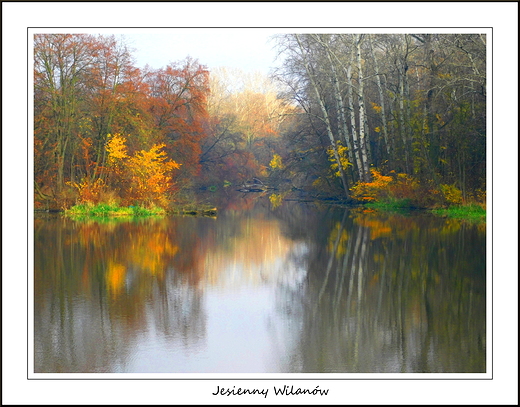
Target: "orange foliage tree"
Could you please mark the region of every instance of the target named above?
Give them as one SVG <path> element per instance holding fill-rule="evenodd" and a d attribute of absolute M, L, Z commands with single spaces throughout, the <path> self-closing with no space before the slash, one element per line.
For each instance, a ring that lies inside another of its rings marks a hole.
<path fill-rule="evenodd" d="M 106 149 L 108 153 L 108 167 L 110 174 L 110 186 L 117 191 L 125 204 L 135 203 L 164 206 L 168 205 L 168 194 L 172 191 L 175 184 L 173 178 L 173 170 L 178 170 L 181 164 L 169 159 L 164 149 L 165 144 L 155 144 L 148 150 L 140 150 L 129 156 L 126 148 L 126 139 L 118 134 L 110 136 Z"/>
<path fill-rule="evenodd" d="M 368 202 L 381 200 L 389 197 L 390 191 L 390 186 L 394 179 L 390 176 L 385 176 L 375 169 L 371 169 L 372 178 L 372 182 L 358 182 L 350 189 L 352 193 L 352 198 L 362 201 Z"/>
<path fill-rule="evenodd" d="M 209 92 L 208 78 L 209 74 L 206 68 L 195 60 L 188 58 L 179 63 L 171 63 L 165 68 L 152 71 L 145 77 L 150 90 L 149 111 L 153 118 L 155 126 L 160 133 L 161 142 L 165 143 L 165 148 L 169 155 L 175 160 L 183 163 L 183 168 L 178 177 L 187 184 L 191 179 L 199 174 L 200 166 L 201 145 L 206 135 L 204 125 L 208 117 L 206 100 Z"/>
<path fill-rule="evenodd" d="M 149 151 L 142 150 L 134 154 L 128 161 L 128 165 L 131 175 L 131 196 L 139 202 L 154 203 L 164 206 L 167 204 L 166 195 L 172 188 L 174 184 L 171 174 L 173 170 L 180 168 L 180 164 L 172 160 L 168 160 L 166 152 L 162 151 L 166 144 L 153 145 Z"/>
<path fill-rule="evenodd" d="M 445 195 L 430 182 L 422 182 L 416 178 L 403 173 L 396 173 L 392 171 L 387 175 L 383 175 L 378 169 L 371 168 L 372 178 L 372 182 L 358 182 L 350 189 L 353 198 L 363 202 L 381 202 L 400 201 L 404 204 L 415 207 L 427 207 L 441 205 L 446 203 Z"/>
<path fill-rule="evenodd" d="M 34 146 L 35 206 L 49 206 L 67 207 L 76 202 L 91 202 L 107 200 L 111 192 L 125 199 L 163 201 L 172 185 L 171 171 L 178 170 L 176 181 L 185 183 L 199 173 L 201 146 L 206 134 L 208 81 L 208 71 L 201 65 L 189 58 L 179 63 L 172 63 L 164 69 L 142 71 L 133 66 L 132 55 L 123 40 L 116 40 L 115 36 L 63 34 L 39 34 L 34 36 Z M 125 133 L 125 138 L 110 136 Z"/>

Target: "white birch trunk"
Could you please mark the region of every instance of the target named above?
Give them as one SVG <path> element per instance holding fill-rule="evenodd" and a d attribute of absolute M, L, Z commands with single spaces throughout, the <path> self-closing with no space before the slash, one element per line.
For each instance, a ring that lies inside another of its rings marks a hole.
<path fill-rule="evenodd" d="M 359 180 L 363 180 L 363 167 L 362 162 L 360 156 L 360 148 L 359 144 L 357 131 L 356 126 L 356 121 L 354 105 L 353 96 L 352 72 L 353 56 L 353 52 L 352 50 L 350 61 L 347 68 L 347 86 L 348 84 L 347 92 L 349 104 L 350 116 L 351 128 L 351 132 L 353 140 L 353 147 L 356 165 L 357 167 Z"/>
<path fill-rule="evenodd" d="M 307 60 L 305 56 L 305 51 L 302 45 L 298 34 L 294 34 L 302 53 L 302 56 L 305 68 L 306 71 L 312 86 L 314 90 L 321 110 L 324 117 L 324 121 L 326 126 L 327 132 L 338 168 L 342 182 L 346 197 L 349 198 L 349 193 L 348 184 L 345 175 L 337 149 L 328 113 L 320 94 L 319 89 L 314 78 L 314 76 L 311 71 Z"/>
<path fill-rule="evenodd" d="M 405 71 L 401 72 L 402 66 L 399 69 L 399 93 L 398 97 L 399 103 L 399 124 L 402 141 L 403 145 L 403 149 L 405 154 L 405 168 L 407 173 L 410 173 L 410 163 L 408 147 L 408 142 L 407 131 L 405 123 L 405 118 L 404 95 L 404 80 L 403 76 L 407 73 Z"/>
<path fill-rule="evenodd" d="M 363 92 L 363 76 L 361 60 L 361 35 L 359 35 L 356 42 L 356 48 L 358 75 L 358 93 L 359 113 L 359 129 L 360 153 L 363 170 L 363 178 L 364 182 L 369 182 L 371 178 L 370 174 L 368 154 L 367 144 L 365 131 L 366 117 Z"/>
<path fill-rule="evenodd" d="M 340 136 L 345 140 L 346 146 L 348 148 L 347 152 L 349 161 L 354 164 L 354 158 L 352 148 L 352 144 L 349 138 L 348 130 L 348 126 L 345 114 L 345 108 L 339 84 L 339 81 L 336 69 L 332 59 L 332 51 L 329 46 L 317 36 L 313 36 L 326 50 L 327 57 L 331 68 L 332 78 L 334 89 L 334 95 L 335 99 L 336 107 L 338 111 L 338 128 L 340 132 Z"/>
<path fill-rule="evenodd" d="M 374 63 L 374 67 L 376 76 L 376 81 L 378 89 L 380 101 L 382 125 L 383 129 L 382 128 L 385 143 L 386 151 L 390 158 L 390 145 L 388 135 L 388 131 L 386 119 L 386 114 L 384 94 L 380 77 L 378 62 L 373 49 L 372 36 L 373 35 L 369 35 L 369 42 L 371 54 Z"/>

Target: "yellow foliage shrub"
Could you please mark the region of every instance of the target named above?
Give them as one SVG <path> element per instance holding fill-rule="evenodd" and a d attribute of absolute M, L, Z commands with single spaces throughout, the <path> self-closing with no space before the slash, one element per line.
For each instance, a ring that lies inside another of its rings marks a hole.
<path fill-rule="evenodd" d="M 372 177 L 372 182 L 365 183 L 361 182 L 356 183 L 350 190 L 353 198 L 363 202 L 388 201 L 408 201 L 408 205 L 419 207 L 427 207 L 433 204 L 438 203 L 441 193 L 427 183 L 423 185 L 415 178 L 407 174 L 401 173 L 390 172 L 391 175 L 382 175 L 380 171 L 376 169 L 371 169 Z"/>
<path fill-rule="evenodd" d="M 348 167 L 352 165 L 349 161 L 347 156 L 347 152 L 348 148 L 341 143 L 341 141 L 336 141 L 336 150 L 338 154 L 340 163 L 343 171 L 346 171 Z M 340 177 L 341 173 L 339 170 L 339 166 L 334 153 L 334 150 L 331 145 L 327 150 L 328 159 L 331 163 L 330 167 L 336 177 Z"/>
<path fill-rule="evenodd" d="M 93 181 L 85 179 L 78 183 L 74 182 L 68 182 L 67 184 L 75 188 L 78 194 L 77 203 L 93 203 L 95 204 L 100 202 L 103 194 L 106 190 L 106 185 L 102 179 L 97 179 Z"/>
<path fill-rule="evenodd" d="M 122 197 L 126 203 L 135 203 L 156 204 L 162 206 L 167 206 L 167 194 L 171 192 L 173 185 L 172 171 L 180 168 L 181 164 L 169 159 L 164 149 L 164 144 L 153 145 L 148 151 L 144 150 L 136 152 L 131 156 L 127 155 L 126 139 L 118 134 L 110 135 L 106 148 L 108 155 L 109 180 L 114 189 L 119 190 Z"/>
<path fill-rule="evenodd" d="M 372 107 L 376 113 L 381 113 L 382 111 L 382 106 L 380 106 L 373 102 L 371 102 Z"/>
<path fill-rule="evenodd" d="M 127 166 L 131 174 L 131 185 L 132 197 L 140 202 L 156 203 L 164 205 L 165 201 L 165 194 L 170 190 L 173 185 L 172 177 L 169 175 L 172 170 L 181 168 L 179 164 L 171 160 L 167 160 L 167 154 L 161 149 L 166 146 L 162 144 L 160 145 L 155 145 L 148 151 L 143 150 L 134 154 L 128 161 Z"/>
<path fill-rule="evenodd" d="M 273 169 L 283 169 L 284 167 L 282 162 L 282 158 L 280 155 L 276 154 L 274 154 L 272 159 L 269 164 L 269 166 Z"/>
<path fill-rule="evenodd" d="M 372 177 L 372 182 L 359 182 L 354 185 L 350 190 L 353 198 L 358 200 L 367 202 L 374 201 L 387 197 L 389 191 L 389 187 L 390 183 L 394 180 L 392 176 L 385 176 L 380 173 L 377 169 L 371 169 Z"/>
<path fill-rule="evenodd" d="M 106 150 L 109 154 L 108 159 L 111 163 L 115 162 L 119 159 L 123 159 L 128 158 L 126 147 L 126 139 L 119 134 L 113 134 L 115 135 L 107 134 L 108 141 L 106 146 Z"/>
<path fill-rule="evenodd" d="M 440 186 L 442 193 L 443 193 L 446 200 L 449 204 L 461 204 L 463 200 L 462 197 L 462 191 L 455 186 L 456 185 L 451 185 L 441 184 Z"/>

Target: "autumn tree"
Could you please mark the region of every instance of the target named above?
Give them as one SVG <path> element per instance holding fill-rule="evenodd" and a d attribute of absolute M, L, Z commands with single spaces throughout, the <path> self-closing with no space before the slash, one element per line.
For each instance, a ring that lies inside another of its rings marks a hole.
<path fill-rule="evenodd" d="M 178 174 L 185 184 L 200 171 L 201 144 L 206 135 L 208 79 L 208 71 L 191 58 L 156 70 L 148 68 L 142 71 L 134 67 L 132 54 L 123 40 L 110 36 L 59 34 L 39 34 L 34 37 L 34 104 L 35 198 L 61 206 L 71 205 L 75 199 L 99 199 L 101 188 L 118 188 L 113 181 L 115 168 L 109 158 L 110 134 L 125 134 L 124 142 L 129 158 L 125 168 L 127 179 L 132 172 L 131 162 L 138 163 L 160 162 L 163 153 L 183 164 Z M 169 180 L 157 175 L 149 176 L 169 189 Z M 134 192 L 145 187 L 134 173 Z"/>
<path fill-rule="evenodd" d="M 152 140 L 151 122 L 147 116 L 146 94 L 140 71 L 134 67 L 131 55 L 125 44 L 111 36 L 102 36 L 62 34 L 39 34 L 34 36 L 34 122 L 35 144 L 35 188 L 40 191 L 51 191 L 55 200 L 60 201 L 70 196 L 69 185 L 83 185 L 85 192 L 89 186 L 99 185 L 106 177 L 106 146 L 108 134 L 120 131 L 135 135 L 140 143 L 130 142 L 135 148 L 146 139 Z"/>
<path fill-rule="evenodd" d="M 211 182 L 222 178 L 235 182 L 243 181 L 254 176 L 267 176 L 270 161 L 275 153 L 280 152 L 280 131 L 288 113 L 288 107 L 278 96 L 274 83 L 267 77 L 258 73 L 247 74 L 239 70 L 220 68 L 211 73 L 210 80 L 211 93 L 208 102 L 208 110 L 210 117 L 208 124 L 207 138 L 204 143 L 201 159 L 204 176 Z"/>
<path fill-rule="evenodd" d="M 201 146 L 206 136 L 204 127 L 208 118 L 206 104 L 209 88 L 208 79 L 209 73 L 206 68 L 195 60 L 188 57 L 184 61 L 169 64 L 165 69 L 150 70 L 147 74 L 145 80 L 149 87 L 149 94 L 150 102 L 149 111 L 153 118 L 156 129 L 160 132 L 160 140 L 164 143 L 169 155 L 175 160 L 183 164 L 180 176 L 187 183 L 200 173 L 200 164 Z"/>
<path fill-rule="evenodd" d="M 85 112 L 82 118 L 82 136 L 92 140 L 94 160 L 96 164 L 91 176 L 104 178 L 104 170 L 106 163 L 106 151 L 105 147 L 108 141 L 108 135 L 121 132 L 133 135 L 133 140 L 129 141 L 134 145 L 143 144 L 153 139 L 150 119 L 146 117 L 147 104 L 143 97 L 146 88 L 143 84 L 140 71 L 133 66 L 133 59 L 127 46 L 112 36 L 99 38 L 101 46 L 100 51 L 92 67 L 89 82 L 85 84 L 91 89 L 85 102 Z"/>
<path fill-rule="evenodd" d="M 293 143 L 294 155 L 314 156 L 314 184 L 320 188 L 331 183 L 329 167 L 340 168 L 340 157 L 336 146 L 342 141 L 350 164 L 343 175 L 337 170 L 338 179 L 346 178 L 336 186 L 336 194 L 345 193 L 345 186 L 370 181 L 373 166 L 387 173 L 393 171 L 414 177 L 431 190 L 442 191 L 457 187 L 465 198 L 475 197 L 485 189 L 486 101 L 486 37 L 480 34 L 418 34 L 286 34 L 278 36 L 279 51 L 284 61 L 276 76 L 285 87 L 287 99 L 300 106 L 302 120 L 308 121 L 305 127 L 301 124 L 284 134 L 288 143 Z M 306 128 L 315 135 L 314 141 L 296 128 Z M 333 162 L 327 166 L 322 163 L 331 158 L 327 151 L 332 152 Z M 304 165 L 295 160 L 288 160 L 287 164 Z"/>
<path fill-rule="evenodd" d="M 155 199 L 166 196 L 173 186 L 173 173 L 177 185 L 209 185 L 227 180 L 238 183 L 252 177 L 271 176 L 271 181 L 291 180 L 293 187 L 313 188 L 330 196 L 349 198 L 353 186 L 371 186 L 373 173 L 383 177 L 398 174 L 417 183 L 423 191 L 430 191 L 465 201 L 485 196 L 486 178 L 487 40 L 484 34 L 442 34 L 417 32 L 402 34 L 285 34 L 277 37 L 282 65 L 271 77 L 223 69 L 210 72 L 195 59 L 187 58 L 158 69 L 135 67 L 131 51 L 122 39 L 110 36 L 79 34 L 38 34 L 34 36 L 34 162 L 35 199 L 63 207 L 79 200 L 103 199 L 103 190 L 146 201 L 153 193 L 144 191 L 147 182 L 155 184 Z M 118 190 L 118 177 L 125 190 Z M 144 172 L 138 175 L 139 164 Z"/>
<path fill-rule="evenodd" d="M 109 180 L 112 190 L 117 190 L 124 204 L 133 204 L 137 203 L 147 205 L 155 204 L 166 208 L 174 186 L 173 170 L 178 170 L 181 165 L 169 159 L 164 149 L 165 144 L 155 144 L 148 150 L 136 151 L 132 156 L 128 155 L 126 145 L 126 138 L 119 134 L 109 135 L 109 141 L 106 148 L 108 155 L 108 168 L 111 174 Z"/>
<path fill-rule="evenodd" d="M 89 80 L 92 66 L 100 50 L 101 46 L 95 37 L 90 35 L 54 34 L 36 34 L 34 38 L 34 103 L 35 159 L 36 183 L 46 183 L 58 196 L 65 186 L 66 179 L 70 177 L 74 166 L 74 160 L 80 140 L 77 136 L 81 122 L 82 112 L 82 102 L 85 98 L 88 91 L 85 85 Z"/>

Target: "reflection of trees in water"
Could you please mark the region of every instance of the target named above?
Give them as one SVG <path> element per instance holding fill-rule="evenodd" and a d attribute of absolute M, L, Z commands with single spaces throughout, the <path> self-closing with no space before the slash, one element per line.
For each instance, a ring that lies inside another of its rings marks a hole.
<path fill-rule="evenodd" d="M 302 267 L 299 261 L 307 250 L 306 245 L 286 235 L 281 228 L 282 223 L 270 212 L 269 201 L 265 196 L 257 196 L 252 211 L 242 212 L 227 211 L 220 214 L 215 230 L 217 237 L 214 244 L 206 254 L 206 284 L 211 285 L 234 287 L 249 285 L 257 286 L 274 284 L 281 281 L 292 283 L 302 278 Z"/>
<path fill-rule="evenodd" d="M 204 346 L 206 334 L 206 317 L 203 298 L 205 286 L 225 281 L 224 271 L 234 264 L 239 274 L 233 276 L 233 280 L 239 284 L 272 284 L 278 280 L 289 286 L 303 278 L 304 266 L 297 261 L 305 255 L 307 247 L 282 236 L 277 220 L 270 219 L 268 206 L 256 199 L 254 214 L 231 210 L 220 213 L 218 219 L 184 217 L 136 222 L 75 222 L 61 218 L 35 225 L 35 370 L 75 372 L 126 371 L 139 344 L 150 335 L 162 337 L 165 348 L 185 348 L 191 351 Z"/>
<path fill-rule="evenodd" d="M 156 286 L 149 301 L 145 305 L 145 310 L 149 328 L 159 332 L 168 342 L 170 347 L 176 347 L 180 343 L 184 349 L 194 350 L 201 346 L 203 346 L 206 334 L 206 320 L 202 293 L 196 288 L 180 282 L 176 281 L 175 271 L 167 274 L 167 280 L 164 285 Z"/>
<path fill-rule="evenodd" d="M 200 293 L 195 288 L 202 275 L 198 264 L 205 248 L 198 240 L 205 234 L 201 227 L 193 227 L 189 219 L 159 220 L 144 222 L 75 223 L 64 218 L 35 224 L 35 302 L 34 306 L 35 336 L 35 371 L 62 372 L 104 372 L 125 371 L 125 365 L 137 345 L 139 337 L 151 332 L 160 332 L 167 340 L 195 346 L 205 338 L 205 320 Z"/>
<path fill-rule="evenodd" d="M 485 372 L 485 323 L 486 317 L 485 284 L 485 236 L 473 225 L 427 217 L 384 216 L 370 213 L 358 214 L 346 211 L 335 216 L 327 215 L 308 228 L 318 236 L 309 254 L 308 283 L 300 292 L 284 291 L 285 303 L 292 302 L 291 315 L 300 317 L 300 330 L 291 329 L 296 345 L 292 350 L 284 372 Z"/>
<path fill-rule="evenodd" d="M 231 264 L 241 264 L 236 269 L 239 284 L 265 286 L 275 284 L 278 315 L 269 319 L 273 351 L 279 354 L 282 372 L 469 372 L 485 370 L 485 234 L 477 227 L 460 222 L 427 217 L 382 215 L 329 208 L 318 210 L 311 205 L 286 203 L 273 209 L 266 198 L 256 197 L 252 206 L 255 212 L 241 213 L 239 208 L 220 212 L 218 220 L 182 217 L 136 223 L 78 223 L 60 218 L 35 223 L 35 250 L 34 263 L 35 371 L 64 372 L 113 372 L 129 370 L 134 353 L 147 338 L 158 337 L 165 346 L 190 352 L 206 347 L 207 318 L 203 296 L 207 286 L 228 281 L 222 277 Z"/>

